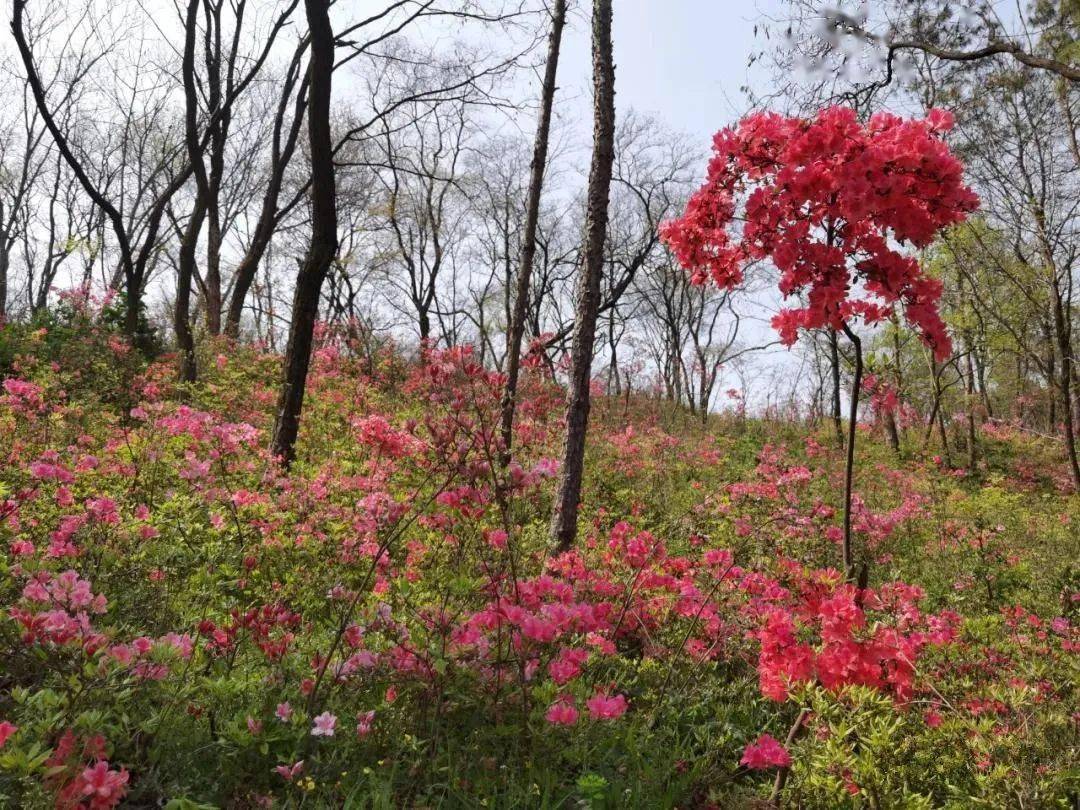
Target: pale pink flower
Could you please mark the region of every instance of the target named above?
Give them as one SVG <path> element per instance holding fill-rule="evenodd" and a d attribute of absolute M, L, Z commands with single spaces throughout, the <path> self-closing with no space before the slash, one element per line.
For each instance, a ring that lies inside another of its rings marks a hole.
<path fill-rule="evenodd" d="M 337 720 L 336 716 L 328 712 L 324 712 L 314 718 L 314 724 L 310 734 L 313 736 L 321 736 L 330 737 L 334 736 Z"/>

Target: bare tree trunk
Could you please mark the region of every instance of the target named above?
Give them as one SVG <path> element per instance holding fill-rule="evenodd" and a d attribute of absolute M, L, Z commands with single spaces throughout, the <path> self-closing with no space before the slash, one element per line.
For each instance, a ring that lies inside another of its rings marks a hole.
<path fill-rule="evenodd" d="M 952 467 L 951 458 L 945 425 L 943 412 L 939 407 L 937 415 L 937 424 L 940 438 L 943 450 L 943 456 L 945 460 L 946 466 Z"/>
<path fill-rule="evenodd" d="M 844 569 L 849 580 L 853 580 L 855 575 L 852 547 L 852 500 L 855 442 L 856 438 L 858 407 L 863 367 L 861 341 L 857 334 L 845 324 L 844 331 L 853 345 L 855 358 L 854 373 L 851 394 L 845 468 L 844 515 L 842 555 Z M 835 345 L 835 332 L 833 335 Z"/>
<path fill-rule="evenodd" d="M 8 277 L 10 261 L 10 250 L 8 246 L 8 236 L 6 232 L 0 230 L 0 326 L 5 322 L 8 291 Z M 0 223 L 3 219 L 3 207 L 0 203 Z"/>
<path fill-rule="evenodd" d="M 930 413 L 926 425 L 922 443 L 923 453 L 928 447 L 933 434 L 933 430 L 938 420 L 938 415 L 941 404 L 943 392 L 940 382 L 941 369 L 931 353 L 929 361 L 929 368 L 933 389 L 933 398 Z"/>
<path fill-rule="evenodd" d="M 329 17 L 329 0 L 305 0 L 311 51 L 309 71 L 308 130 L 311 148 L 311 166 L 312 236 L 309 248 L 299 271 L 295 288 L 289 337 L 283 365 L 283 374 L 271 450 L 287 468 L 294 458 L 321 289 L 337 250 L 337 222 L 335 176 L 332 153 L 330 113 L 334 56 L 334 36 Z"/>
<path fill-rule="evenodd" d="M 886 409 L 883 416 L 884 423 L 889 443 L 891 448 L 896 455 L 900 455 L 901 449 L 899 433 L 897 424 L 894 412 L 890 409 Z"/>
<path fill-rule="evenodd" d="M 973 359 L 975 364 L 976 376 L 980 398 L 985 412 L 985 418 L 990 419 L 994 419 L 994 412 L 987 385 L 986 379 L 985 362 L 981 354 L 977 352 Z M 982 335 L 983 346 L 985 349 L 985 334 Z"/>
<path fill-rule="evenodd" d="M 525 222 L 507 350 L 507 377 L 501 405 L 502 462 L 505 466 L 511 457 L 513 427 L 520 367 L 520 360 L 536 245 L 536 235 L 543 181 L 547 160 L 551 117 L 556 84 L 558 62 L 566 13 L 566 0 L 555 0 L 551 21 L 544 77 L 542 86 L 540 111 L 531 166 Z"/>
<path fill-rule="evenodd" d="M 198 378 L 194 342 L 190 320 L 190 303 L 192 283 L 195 274 L 197 245 L 207 211 L 207 181 L 200 147 L 197 123 L 198 111 L 197 78 L 195 74 L 195 46 L 200 0 L 188 0 L 185 22 L 185 45 L 182 60 L 182 80 L 185 97 L 185 141 L 188 154 L 196 179 L 196 197 L 192 212 L 184 231 L 179 251 L 178 272 L 173 326 L 180 356 L 179 375 L 181 382 L 192 383 Z"/>
<path fill-rule="evenodd" d="M 210 213 L 208 228 L 207 263 L 205 276 L 206 292 L 204 304 L 206 309 L 206 326 L 210 335 L 221 335 L 222 324 L 221 319 L 223 307 L 222 288 L 220 266 L 220 256 L 222 237 L 220 222 L 219 204 L 216 193 L 211 192 Z"/>
<path fill-rule="evenodd" d="M 837 333 L 830 329 L 828 333 L 830 356 L 830 365 L 832 384 L 832 417 L 836 439 L 837 447 L 843 447 L 844 439 L 842 424 L 841 385 L 840 362 Z"/>
<path fill-rule="evenodd" d="M 977 385 L 975 365 L 976 343 L 972 327 L 967 327 L 962 332 L 965 349 L 965 368 L 964 379 L 966 399 L 966 439 L 968 454 L 968 468 L 970 473 L 975 474 L 978 456 L 976 414 L 976 393 Z M 961 307 L 966 310 L 969 304 L 966 294 L 963 276 L 958 283 Z"/>
<path fill-rule="evenodd" d="M 969 470 L 973 475 L 976 469 L 978 452 L 977 443 L 977 430 L 975 413 L 976 397 L 975 373 L 972 355 L 974 351 L 973 344 L 969 335 L 966 340 L 967 345 L 965 387 L 967 401 L 966 416 L 967 435 L 966 439 L 968 446 L 968 464 Z"/>
<path fill-rule="evenodd" d="M 206 207 L 201 197 L 196 200 L 192 213 L 185 229 L 179 251 L 176 297 L 174 308 L 174 330 L 180 357 L 179 376 L 180 382 L 193 383 L 197 378 L 197 367 L 194 341 L 190 320 L 190 300 L 196 257 L 198 238 L 206 213 Z"/>
<path fill-rule="evenodd" d="M 247 250 L 234 271 L 232 292 L 224 327 L 225 334 L 233 338 L 238 337 L 240 323 L 248 293 L 257 276 L 259 265 L 268 249 L 277 223 L 279 198 L 285 171 L 293 156 L 304 117 L 304 108 L 306 100 L 307 79 L 303 80 L 295 97 L 293 117 L 288 129 L 284 128 L 285 118 L 290 106 L 291 92 L 296 83 L 304 50 L 298 48 L 289 66 L 275 116 L 271 140 L 271 165 L 258 219 Z"/>
<path fill-rule="evenodd" d="M 615 108 L 614 103 L 614 70 L 611 32 L 612 0 L 594 0 L 592 25 L 594 141 L 587 195 L 586 238 L 583 261 L 578 281 L 575 328 L 571 352 L 571 368 L 567 399 L 566 428 L 563 461 L 551 524 L 551 537 L 558 551 L 567 551 L 576 540 L 577 520 L 584 462 L 585 445 L 590 405 L 590 379 L 602 274 L 614 151 Z"/>
<path fill-rule="evenodd" d="M 223 56 L 221 36 L 221 3 L 209 6 L 206 13 L 208 30 L 206 38 L 206 80 L 207 106 L 210 111 L 222 111 L 209 125 L 209 171 L 205 178 L 205 193 L 207 214 L 207 240 L 206 263 L 203 275 L 205 287 L 204 301 L 206 324 L 209 335 L 220 335 L 222 306 L 221 251 L 222 238 L 221 217 L 221 185 L 224 174 L 225 149 L 231 118 L 230 109 L 221 109 Z M 228 55 L 230 70 L 236 55 L 235 51 Z"/>
<path fill-rule="evenodd" d="M 1080 465 L 1078 461 L 1073 416 L 1072 391 L 1072 361 L 1070 339 L 1059 283 L 1055 277 L 1053 286 L 1054 298 L 1054 327 L 1058 351 L 1061 357 L 1059 384 L 1062 400 L 1062 411 L 1064 419 L 1064 435 L 1070 467 L 1075 488 L 1080 489 Z"/>
<path fill-rule="evenodd" d="M 1058 377 L 1056 367 L 1056 355 L 1055 344 L 1048 325 L 1044 329 L 1044 335 L 1047 346 L 1047 357 L 1045 365 L 1046 370 L 1047 404 L 1047 432 L 1052 434 L 1057 431 L 1057 396 L 1055 389 L 1058 384 Z"/>
<path fill-rule="evenodd" d="M 617 308 L 612 308 L 609 314 L 608 325 L 608 348 L 610 355 L 608 377 L 608 393 L 616 397 L 622 396 L 622 380 L 619 372 L 618 351 L 619 337 L 615 329 Z"/>

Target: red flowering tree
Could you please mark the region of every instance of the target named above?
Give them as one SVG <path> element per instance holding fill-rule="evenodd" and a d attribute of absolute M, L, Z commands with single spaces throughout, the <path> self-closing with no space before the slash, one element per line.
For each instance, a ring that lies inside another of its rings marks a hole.
<path fill-rule="evenodd" d="M 907 320 L 941 360 L 951 355 L 951 344 L 937 307 L 942 289 L 939 281 L 924 274 L 911 250 L 928 246 L 941 229 L 962 221 L 977 207 L 978 198 L 963 180 L 963 168 L 941 137 L 953 125 L 950 113 L 932 109 L 925 120 L 906 120 L 888 113 L 878 113 L 864 124 L 851 108 L 831 107 L 808 119 L 758 112 L 716 134 L 705 184 L 692 196 L 682 217 L 662 225 L 662 238 L 698 284 L 711 280 L 724 289 L 741 284 L 746 266 L 766 259 L 780 273 L 779 288 L 784 297 L 798 296 L 802 305 L 781 310 L 771 321 L 785 345 L 794 345 L 800 329 L 829 329 L 846 333 L 856 351 L 847 448 L 843 550 L 844 565 L 851 574 L 851 490 L 856 415 L 862 371 L 861 341 L 851 326 L 856 322 L 873 325 L 887 317 L 899 303 Z"/>

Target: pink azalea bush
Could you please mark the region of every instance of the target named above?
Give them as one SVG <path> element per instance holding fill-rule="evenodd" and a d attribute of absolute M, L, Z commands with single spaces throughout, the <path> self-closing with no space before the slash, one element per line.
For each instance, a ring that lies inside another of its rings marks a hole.
<path fill-rule="evenodd" d="M 857 490 L 855 529 L 874 557 L 871 583 L 861 588 L 836 571 L 838 455 L 811 433 L 747 421 L 673 424 L 648 402 L 598 403 L 580 543 L 567 554 L 551 556 L 545 534 L 558 449 L 561 393 L 537 368 L 526 374 L 512 464 L 499 466 L 498 412 L 501 378 L 464 349 L 362 357 L 327 329 L 316 354 L 297 465 L 286 475 L 266 453 L 277 358 L 253 349 L 222 347 L 196 390 L 180 401 L 168 361 L 142 366 L 104 352 L 94 368 L 25 352 L 7 372 L 0 402 L 0 549 L 0 794 L 14 806 L 107 807 L 184 801 L 227 806 L 342 806 L 352 797 L 381 794 L 400 804 L 467 803 L 479 795 L 522 807 L 631 794 L 641 805 L 740 806 L 767 796 L 777 770 L 808 806 L 947 799 L 957 790 L 991 804 L 1010 796 L 1067 796 L 1073 785 L 1078 589 L 1062 563 L 1058 578 L 1031 576 L 1036 545 L 1025 532 L 1052 532 L 1065 549 L 1071 529 L 1036 499 L 1010 505 L 1027 516 L 996 530 L 1003 506 L 995 492 L 968 491 L 933 463 L 899 471 L 881 450 Z"/>

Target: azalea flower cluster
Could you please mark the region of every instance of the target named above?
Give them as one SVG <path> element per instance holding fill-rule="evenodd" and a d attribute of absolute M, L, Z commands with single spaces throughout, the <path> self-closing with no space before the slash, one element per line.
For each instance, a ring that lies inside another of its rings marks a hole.
<path fill-rule="evenodd" d="M 766 769 L 776 767 L 789 767 L 792 762 L 791 756 L 785 747 L 771 735 L 763 734 L 753 743 L 747 746 L 739 763 L 751 769 Z"/>
<path fill-rule="evenodd" d="M 61 810 L 106 810 L 117 806 L 126 797 L 130 774 L 125 768 L 113 768 L 106 757 L 106 740 L 100 734 L 81 737 L 69 729 L 64 732 L 46 762 L 47 771 L 46 782 L 55 793 L 55 806 Z"/>
<path fill-rule="evenodd" d="M 863 124 L 849 107 L 831 107 L 808 119 L 758 111 L 715 135 L 705 184 L 692 196 L 682 217 L 662 225 L 662 238 L 698 284 L 710 279 L 724 289 L 740 285 L 747 265 L 768 259 L 780 273 L 779 290 L 786 297 L 806 292 L 806 306 L 784 309 L 772 321 L 784 344 L 794 344 L 799 329 L 831 328 L 839 331 L 855 317 L 872 324 L 887 317 L 895 303 L 902 303 L 907 319 L 942 360 L 951 354 L 950 341 L 936 307 L 943 288 L 901 246 L 926 247 L 942 228 L 961 222 L 977 207 L 978 198 L 963 182 L 962 166 L 941 137 L 953 126 L 950 113 L 932 109 L 925 120 L 907 120 L 882 111 Z M 860 284 L 865 297 L 852 295 L 855 284 Z"/>
<path fill-rule="evenodd" d="M 717 511 L 732 521 L 738 535 L 754 538 L 782 548 L 820 551 L 822 537 L 838 546 L 843 535 L 836 521 L 836 510 L 824 497 L 828 490 L 842 488 L 842 478 L 828 476 L 825 467 L 813 467 L 813 461 L 828 452 L 812 437 L 807 437 L 801 447 L 767 443 L 758 454 L 758 462 L 752 474 L 726 488 L 727 498 L 714 504 Z M 890 541 L 901 528 L 911 526 L 927 516 L 927 501 L 912 475 L 879 466 L 876 478 L 896 503 L 890 508 L 872 509 L 861 494 L 856 493 L 853 499 L 853 530 L 869 550 L 876 550 Z M 821 560 L 827 563 L 834 555 Z"/>
<path fill-rule="evenodd" d="M 90 654 L 104 645 L 105 637 L 93 630 L 91 615 L 105 613 L 107 606 L 106 596 L 92 592 L 90 583 L 73 570 L 68 570 L 54 576 L 49 571 L 41 571 L 26 584 L 22 593 L 22 604 L 10 607 L 9 615 L 23 628 L 23 641 L 28 644 L 40 642 L 54 645 L 79 644 Z"/>
<path fill-rule="evenodd" d="M 590 482 L 579 544 L 569 553 L 551 556 L 538 518 L 548 511 L 561 400 L 558 387 L 526 374 L 512 464 L 503 469 L 497 417 L 501 379 L 468 350 L 428 351 L 413 365 L 387 356 L 375 378 L 341 347 L 329 343 L 317 352 L 299 460 L 287 474 L 265 454 L 276 364 L 221 355 L 201 396 L 180 403 L 160 365 L 144 369 L 131 385 L 139 400 L 90 414 L 60 397 L 56 370 L 38 367 L 32 383 L 7 385 L 0 424 L 12 437 L 0 475 L 0 534 L 8 577 L 0 582 L 0 649 L 15 687 L 0 696 L 2 763 L 38 758 L 29 777 L 0 763 L 0 790 L 45 792 L 62 807 L 108 807 L 181 795 L 251 807 L 316 800 L 338 807 L 362 779 L 387 779 L 396 799 L 445 778 L 446 750 L 460 750 L 477 772 L 503 773 L 490 754 L 527 757 L 554 772 L 627 764 L 626 740 L 641 741 L 642 756 L 667 757 L 664 744 L 699 736 L 689 725 L 737 702 L 723 738 L 707 734 L 663 773 L 688 780 L 687 796 L 723 771 L 738 788 L 768 790 L 762 770 L 800 768 L 808 749 L 831 732 L 823 712 L 790 738 L 784 733 L 811 698 L 846 720 L 854 689 L 871 696 L 892 719 L 945 735 L 963 723 L 995 724 L 990 734 L 1017 740 L 1031 712 L 1069 701 L 1062 678 L 1013 674 L 1028 653 L 1052 662 L 1079 649 L 1073 606 L 1040 616 L 1017 605 L 991 616 L 1008 630 L 997 646 L 974 643 L 946 604 L 967 591 L 926 594 L 875 560 L 874 587 L 856 588 L 826 564 L 835 558 L 837 454 L 814 439 L 769 436 L 762 447 L 715 431 L 677 435 L 653 412 L 597 420 L 601 473 Z M 882 468 L 856 494 L 855 529 L 880 560 L 936 513 L 912 475 Z M 968 550 L 990 530 L 945 521 L 940 554 Z M 480 787 L 454 782 L 461 795 L 479 795 Z M 695 756 L 708 766 L 693 776 Z"/>
<path fill-rule="evenodd" d="M 952 611 L 925 617 L 917 606 L 923 595 L 917 587 L 896 583 L 877 589 L 860 590 L 833 577 L 799 572 L 801 593 L 794 604 L 784 605 L 785 599 L 769 599 L 759 606 L 761 626 L 756 635 L 760 643 L 758 671 L 761 692 L 775 701 L 786 701 L 793 686 L 817 681 L 830 690 L 849 685 L 862 685 L 892 692 L 900 701 L 910 699 L 915 686 L 916 663 L 927 644 L 942 645 L 951 642 L 962 619 Z M 892 622 L 875 621 L 868 623 L 867 611 L 892 617 Z"/>

